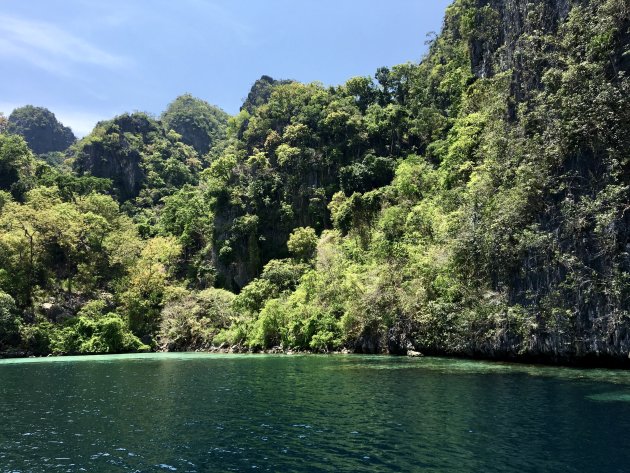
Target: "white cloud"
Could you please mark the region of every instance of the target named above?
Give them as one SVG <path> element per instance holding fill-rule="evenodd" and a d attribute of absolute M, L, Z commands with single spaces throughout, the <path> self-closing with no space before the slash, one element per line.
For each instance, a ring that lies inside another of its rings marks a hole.
<path fill-rule="evenodd" d="M 93 65 L 110 69 L 116 69 L 128 66 L 130 62 L 128 58 L 110 53 L 101 49 L 87 41 L 64 30 L 55 25 L 46 22 L 26 20 L 16 17 L 0 14 L 0 56 L 9 57 L 25 61 L 36 67 L 58 75 L 68 76 L 72 74 L 72 67 L 76 65 Z"/>

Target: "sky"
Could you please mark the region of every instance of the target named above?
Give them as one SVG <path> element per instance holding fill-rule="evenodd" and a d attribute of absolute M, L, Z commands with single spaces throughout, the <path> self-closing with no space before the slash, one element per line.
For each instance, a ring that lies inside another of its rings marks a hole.
<path fill-rule="evenodd" d="M 253 82 L 264 74 L 280 79 L 291 79 L 305 82 L 318 81 L 328 85 L 341 84 L 351 77 L 373 75 L 378 67 L 419 61 L 426 51 L 427 34 L 440 31 L 445 9 L 452 0 L 164 0 L 27 0 L 0 0 L 0 111 L 7 115 L 16 107 L 28 104 L 47 107 L 79 136 L 89 133 L 97 121 L 111 118 L 124 112 L 141 111 L 158 116 L 179 94 L 190 93 L 224 109 L 231 114 L 237 113 Z"/>

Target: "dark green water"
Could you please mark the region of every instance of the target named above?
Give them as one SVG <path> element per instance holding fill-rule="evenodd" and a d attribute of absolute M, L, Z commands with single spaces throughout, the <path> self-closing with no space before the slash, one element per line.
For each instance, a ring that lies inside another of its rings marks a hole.
<path fill-rule="evenodd" d="M 630 372 L 619 371 L 561 369 L 426 358 L 422 359 L 340 356 L 220 356 L 193 354 L 153 354 L 145 355 L 0 361 L 0 472 L 134 472 L 157 471 L 202 472 L 229 471 L 320 472 L 630 472 Z"/>

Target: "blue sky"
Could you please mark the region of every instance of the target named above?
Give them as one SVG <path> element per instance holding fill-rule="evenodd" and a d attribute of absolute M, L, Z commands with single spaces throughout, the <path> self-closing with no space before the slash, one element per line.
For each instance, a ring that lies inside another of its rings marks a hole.
<path fill-rule="evenodd" d="M 427 33 L 440 30 L 444 12 L 451 0 L 257 0 L 63 0 L 0 0 L 0 111 L 8 115 L 15 106 L 30 104 L 48 107 L 79 135 L 87 134 L 98 120 L 110 118 L 123 112 L 139 110 L 158 115 L 178 95 L 188 92 L 233 113 L 237 112 L 252 83 L 263 74 L 278 78 L 337 85 L 354 76 L 373 75 L 377 67 L 420 60 L 426 49 L 424 44 Z"/>

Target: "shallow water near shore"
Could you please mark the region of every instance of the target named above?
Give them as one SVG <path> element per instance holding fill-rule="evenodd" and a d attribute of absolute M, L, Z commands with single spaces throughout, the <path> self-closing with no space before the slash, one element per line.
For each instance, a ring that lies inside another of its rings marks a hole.
<path fill-rule="evenodd" d="M 1 360 L 0 368 L 0 472 L 8 472 L 281 471 L 308 472 L 356 471 L 377 472 L 397 471 L 574 472 L 630 472 L 630 371 L 564 368 L 433 358 L 405 358 L 358 356 L 211 355 L 198 352 Z"/>

